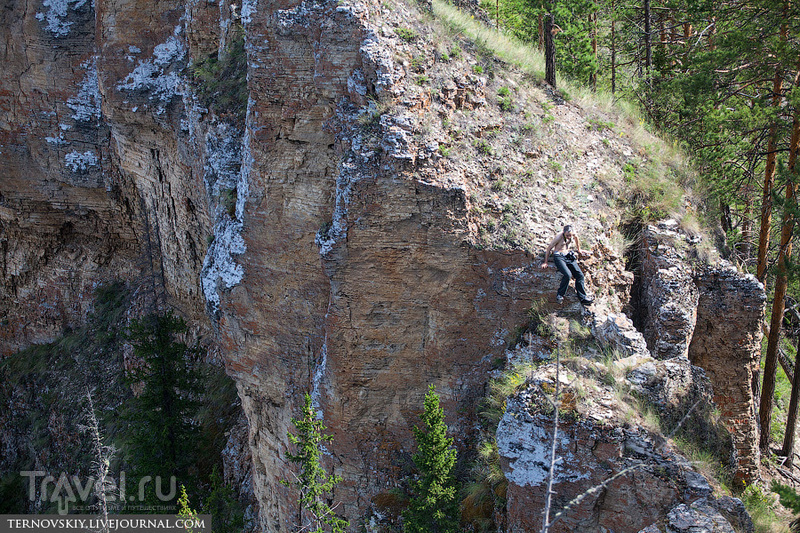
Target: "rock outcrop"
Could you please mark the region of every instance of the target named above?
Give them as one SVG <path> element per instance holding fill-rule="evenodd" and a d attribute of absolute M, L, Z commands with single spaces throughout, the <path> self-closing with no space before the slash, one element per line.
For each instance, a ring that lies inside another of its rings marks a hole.
<path fill-rule="evenodd" d="M 763 286 L 752 275 L 743 276 L 729 265 L 722 265 L 715 268 L 705 268 L 696 280 L 699 292 L 699 301 L 695 331 L 689 349 L 689 357 L 692 363 L 703 368 L 709 376 L 713 387 L 714 399 L 731 434 L 736 452 L 736 479 L 749 483 L 759 478 L 760 453 L 758 446 L 757 399 L 761 341 L 762 336 L 760 327 L 764 320 L 766 297 Z"/>
<path fill-rule="evenodd" d="M 557 443 L 552 516 L 566 508 L 552 530 L 561 531 L 691 531 L 700 528 L 717 531 L 752 530 L 752 526 L 738 499 L 714 499 L 712 487 L 661 434 L 680 430 L 684 438 L 700 442 L 731 467 L 737 480 L 751 483 L 758 478 L 758 431 L 754 407 L 754 375 L 757 369 L 765 300 L 763 286 L 751 275 L 744 275 L 722 261 L 711 265 L 696 261 L 696 239 L 681 231 L 673 221 L 642 228 L 641 247 L 632 251 L 641 258 L 638 284 L 641 297 L 633 302 L 641 333 L 627 316 L 600 302 L 588 317 L 594 339 L 620 358 L 607 368 L 587 359 L 569 360 L 562 371 L 561 421 Z M 509 484 L 507 509 L 509 531 L 532 531 L 541 527 L 550 464 L 549 451 L 553 439 L 552 410 L 544 394 L 555 391 L 555 372 L 552 363 L 535 371 L 528 379 L 529 386 L 510 400 L 497 432 L 497 443 Z M 658 413 L 659 429 L 636 417 L 600 375 L 617 375 L 615 387 L 632 391 Z M 719 427 L 714 423 L 714 406 L 720 406 Z M 532 356 L 549 359 L 546 348 Z M 580 504 L 571 501 L 583 494 Z"/>
<path fill-rule="evenodd" d="M 552 531 L 567 532 L 600 531 L 638 531 L 667 524 L 677 531 L 702 525 L 710 520 L 720 528 L 712 531 L 733 531 L 729 522 L 716 508 L 732 504 L 713 498 L 713 489 L 702 475 L 654 428 L 640 418 L 641 414 L 625 403 L 612 387 L 597 379 L 609 370 L 585 358 L 564 362 L 559 379 L 561 383 L 560 422 L 557 436 L 553 486 L 554 493 L 550 517 L 553 522 Z M 498 427 L 497 442 L 508 484 L 508 532 L 536 531 L 541 528 L 549 475 L 553 427 L 551 400 L 555 390 L 555 364 L 539 367 L 528 379 L 529 385 L 508 401 L 508 408 Z M 662 401 L 668 396 L 679 401 L 689 396 L 702 396 L 708 380 L 666 379 L 683 389 L 668 395 L 649 396 L 652 402 Z M 670 373 L 669 362 L 650 359 L 656 373 Z M 642 394 L 649 394 L 629 372 L 628 383 Z M 740 518 L 730 517 L 738 528 Z"/>
<path fill-rule="evenodd" d="M 237 385 L 247 423 L 237 426 L 228 448 L 226 476 L 251 488 L 260 507 L 259 524 L 264 531 L 289 530 L 295 498 L 280 481 L 288 476 L 288 433 L 302 394 L 309 391 L 333 438 L 325 465 L 344 478 L 334 496 L 353 525 L 369 506 L 371 497 L 394 486 L 412 448 L 411 432 L 429 384 L 435 384 L 460 447 L 473 437 L 476 407 L 494 359 L 501 355 L 533 304 L 580 319 L 583 312 L 570 293 L 564 306 L 554 303 L 559 274 L 538 269 L 542 250 L 563 224 L 574 223 L 594 255 L 584 265 L 599 306 L 593 330 L 632 354 L 645 346 L 624 314 L 633 280 L 615 246 L 619 216 L 610 201 L 623 178 L 622 163 L 634 152 L 628 138 L 592 127 L 587 120 L 604 112 L 568 104 L 553 105 L 547 93 L 515 73 L 500 69 L 484 76 L 472 43 L 443 35 L 414 4 L 348 0 L 221 3 L 162 1 L 44 2 L 16 0 L 1 13 L 6 67 L 0 81 L 0 155 L 5 174 L 0 185 L 0 354 L 49 340 L 84 320 L 91 308 L 89 295 L 99 283 L 120 277 L 136 287 L 139 309 L 174 308 L 192 321 L 195 335 L 219 352 Z M 704 307 L 704 281 L 695 293 L 668 301 L 657 294 L 686 280 L 682 266 L 674 278 L 650 278 L 647 342 L 670 357 L 696 353 L 699 360 L 715 359 L 714 345 L 693 347 L 691 322 L 713 321 L 722 308 Z M 246 59 L 232 76 L 244 90 L 231 97 L 201 75 L 234 58 L 239 46 Z M 633 436 L 600 434 L 605 461 L 627 462 L 620 445 Z M 735 356 L 752 361 L 753 335 Z M 682 488 L 666 483 L 663 494 L 677 502 Z M 497 101 L 498 90 L 513 88 L 514 101 Z M 585 443 L 591 439 L 576 424 L 574 437 Z"/>
<path fill-rule="evenodd" d="M 715 401 L 722 411 L 722 417 L 734 440 L 736 478 L 750 483 L 758 478 L 758 467 L 760 460 L 756 411 L 757 376 L 766 298 L 763 285 L 751 275 L 745 275 L 723 261 L 709 264 L 698 261 L 695 246 L 700 240 L 681 231 L 676 223 L 668 221 L 658 225 L 648 226 L 642 231 L 641 259 L 642 296 L 639 303 L 648 347 L 656 358 L 683 357 L 705 370 L 711 381 Z"/>
<path fill-rule="evenodd" d="M 658 359 L 667 359 L 675 357 L 687 357 L 689 345 L 695 327 L 698 301 L 698 291 L 693 281 L 693 268 L 688 262 L 687 248 L 692 244 L 689 236 L 681 232 L 676 221 L 670 220 L 657 225 L 648 225 L 641 233 L 641 243 L 638 249 L 641 275 L 640 314 L 639 320 L 643 323 L 644 336 L 651 353 Z"/>

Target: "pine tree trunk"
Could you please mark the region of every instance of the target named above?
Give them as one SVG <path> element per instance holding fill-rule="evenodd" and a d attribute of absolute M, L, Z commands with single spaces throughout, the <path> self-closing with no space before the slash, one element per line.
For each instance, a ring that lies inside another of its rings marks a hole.
<path fill-rule="evenodd" d="M 544 35 L 545 29 L 544 15 L 539 14 L 538 19 L 538 46 L 539 50 L 545 50 L 545 39 Z"/>
<path fill-rule="evenodd" d="M 596 10 L 590 15 L 590 19 L 592 31 L 592 37 L 591 42 L 594 60 L 595 65 L 591 75 L 591 81 L 592 91 L 596 93 L 597 87 L 597 73 L 598 69 L 597 62 L 598 51 L 597 34 L 597 13 Z"/>
<path fill-rule="evenodd" d="M 610 34 L 611 41 L 610 45 L 611 63 L 611 90 L 613 96 L 616 90 L 616 39 L 614 6 L 614 2 L 612 0 L 612 16 Z"/>
<path fill-rule="evenodd" d="M 757 279 L 764 283 L 767 267 L 767 252 L 769 247 L 772 211 L 772 193 L 776 163 L 776 156 L 778 124 L 777 120 L 769 127 L 764 183 L 762 194 L 762 204 L 757 263 Z M 773 85 L 772 107 L 778 108 L 782 100 L 782 89 L 783 71 L 779 64 L 776 70 Z M 787 23 L 781 25 L 781 41 L 785 43 L 787 36 Z"/>
<path fill-rule="evenodd" d="M 545 68 L 546 66 L 545 80 L 551 87 L 556 88 L 555 57 L 555 51 L 553 35 L 553 15 L 548 13 L 545 17 L 544 26 L 545 50 Z"/>
<path fill-rule="evenodd" d="M 650 0 L 644 0 L 643 7 L 644 11 L 645 55 L 645 76 L 648 83 L 650 79 L 650 72 L 652 65 L 652 50 L 651 35 L 652 31 L 651 24 L 651 17 Z"/>
<path fill-rule="evenodd" d="M 786 465 L 792 466 L 794 451 L 794 439 L 797 416 L 798 398 L 800 394 L 800 363 L 800 336 L 798 336 L 797 351 L 789 409 L 782 451 L 782 455 L 787 457 Z M 792 127 L 792 134 L 790 144 L 790 152 L 788 168 L 791 182 L 787 187 L 787 199 L 788 201 L 789 185 L 796 187 L 795 182 L 797 181 L 796 170 L 796 164 L 798 152 L 798 144 L 800 144 L 800 117 L 797 110 L 795 112 Z M 789 210 L 795 206 L 788 205 Z M 797 74 L 800 76 L 800 69 Z"/>
<path fill-rule="evenodd" d="M 787 213 L 784 218 L 781 239 L 781 246 L 779 254 L 772 310 L 772 316 L 769 333 L 767 350 L 765 356 L 765 363 L 759 415 L 761 432 L 760 439 L 760 448 L 767 453 L 770 440 L 770 433 L 771 417 L 775 387 L 775 378 L 777 366 L 777 353 L 785 304 L 788 276 L 787 277 L 786 259 L 791 252 L 792 217 Z M 793 201 L 794 193 L 794 183 L 787 184 L 786 197 L 787 202 Z"/>
<path fill-rule="evenodd" d="M 795 113 L 790 144 L 790 151 L 789 170 L 791 178 L 786 186 L 786 200 L 781 231 L 781 239 L 779 252 L 771 322 L 765 359 L 764 373 L 759 416 L 761 429 L 760 444 L 762 451 L 768 451 L 770 436 L 770 426 L 777 366 L 777 354 L 784 311 L 788 280 L 787 269 L 787 261 L 791 254 L 794 220 L 794 209 L 796 186 L 794 182 L 794 174 L 797 155 L 798 143 L 800 139 L 800 118 Z"/>
<path fill-rule="evenodd" d="M 793 460 L 794 450 L 794 441 L 797 417 L 798 397 L 800 394 L 800 372 L 796 372 L 800 365 L 800 334 L 797 339 L 797 353 L 794 365 L 795 369 L 787 420 L 786 425 L 786 430 L 781 455 L 787 457 L 784 466 L 791 468 Z"/>

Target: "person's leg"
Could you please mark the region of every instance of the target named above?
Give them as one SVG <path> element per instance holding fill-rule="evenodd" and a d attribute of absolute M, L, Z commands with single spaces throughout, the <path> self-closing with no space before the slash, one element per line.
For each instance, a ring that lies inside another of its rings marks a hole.
<path fill-rule="evenodd" d="M 575 286 L 579 301 L 582 303 L 591 302 L 591 299 L 586 295 L 584 281 L 584 275 L 577 262 L 577 260 L 567 262 L 567 266 L 571 272 L 575 280 Z"/>
<path fill-rule="evenodd" d="M 560 254 L 553 254 L 553 260 L 557 269 L 562 275 L 561 283 L 557 292 L 557 296 L 563 298 L 568 288 L 572 276 L 563 256 Z"/>

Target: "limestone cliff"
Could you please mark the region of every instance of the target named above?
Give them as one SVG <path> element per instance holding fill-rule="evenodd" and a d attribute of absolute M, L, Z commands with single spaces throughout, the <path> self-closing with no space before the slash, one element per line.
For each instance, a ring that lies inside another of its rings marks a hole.
<path fill-rule="evenodd" d="M 552 308 L 559 275 L 538 269 L 543 248 L 564 223 L 573 223 L 592 254 L 585 267 L 601 313 L 596 329 L 608 332 L 630 311 L 633 274 L 625 271 L 616 201 L 627 159 L 646 152 L 605 124 L 614 118 L 589 103 L 567 103 L 515 69 L 497 62 L 464 36 L 452 35 L 422 5 L 368 0 L 245 2 L 233 5 L 195 1 L 15 0 L 2 11 L 4 73 L 0 81 L 3 115 L 0 119 L 0 246 L 2 253 L 0 350 L 4 353 L 47 340 L 85 319 L 91 290 L 103 280 L 124 279 L 137 288 L 140 307 L 173 307 L 192 320 L 198 335 L 220 354 L 237 385 L 248 427 L 248 448 L 231 443 L 253 470 L 236 476 L 249 479 L 260 506 L 260 527 L 266 531 L 289 530 L 294 498 L 279 481 L 287 476 L 287 434 L 303 393 L 309 391 L 334 438 L 326 465 L 344 478 L 334 495 L 353 524 L 369 510 L 372 497 L 394 487 L 412 449 L 411 431 L 429 383 L 436 386 L 461 449 L 475 439 L 475 412 L 491 367 L 535 301 Z M 245 95 L 231 98 L 205 77 L 221 73 L 242 83 Z M 648 343 L 669 344 L 686 357 L 689 337 L 682 344 L 647 333 Z M 234 62 L 238 38 L 246 57 L 241 70 L 224 70 Z M 560 310 L 580 317 L 576 302 Z"/>

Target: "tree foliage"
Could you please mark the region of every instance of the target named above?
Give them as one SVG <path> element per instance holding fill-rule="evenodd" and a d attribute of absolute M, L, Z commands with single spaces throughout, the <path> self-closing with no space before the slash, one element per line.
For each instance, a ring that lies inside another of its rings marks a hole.
<path fill-rule="evenodd" d="M 138 477 L 149 476 L 161 479 L 163 494 L 169 491 L 169 483 L 172 476 L 189 486 L 194 486 L 189 470 L 195 456 L 193 448 L 199 436 L 197 425 L 193 419 L 198 407 L 197 396 L 201 390 L 199 377 L 194 364 L 198 352 L 175 337 L 188 331 L 184 319 L 168 313 L 164 315 L 152 314 L 135 321 L 130 326 L 128 336 L 139 364 L 127 374 L 128 383 L 140 391 L 127 403 L 125 418 L 128 423 L 126 439 L 127 459 Z M 156 503 L 155 493 L 148 495 L 152 503 Z"/>
<path fill-rule="evenodd" d="M 340 476 L 330 475 L 325 471 L 320 462 L 320 456 L 323 443 L 332 440 L 332 436 L 323 433 L 326 429 L 323 422 L 316 417 L 310 395 L 306 392 L 300 419 L 291 418 L 297 434 L 288 433 L 289 440 L 296 448 L 296 453 L 287 454 L 290 461 L 299 467 L 299 472 L 294 482 L 284 482 L 299 489 L 298 507 L 299 505 L 298 531 L 318 533 L 328 530 L 335 533 L 343 533 L 350 523 L 335 514 L 335 507 L 327 497 L 341 480 Z"/>
<path fill-rule="evenodd" d="M 591 0 L 570 0 L 566 2 L 558 2 L 551 0 L 505 0 L 502 5 L 500 16 L 505 26 L 516 36 L 525 41 L 539 43 L 543 48 L 544 38 L 544 18 L 552 13 L 554 23 L 557 27 L 556 46 L 556 64 L 559 69 L 577 80 L 590 83 L 596 74 L 598 66 L 594 46 L 596 35 L 596 3 Z"/>
<path fill-rule="evenodd" d="M 458 513 L 457 488 L 454 472 L 457 457 L 452 438 L 447 437 L 447 427 L 444 421 L 444 413 L 433 385 L 431 385 L 424 401 L 424 410 L 421 416 L 422 428 L 415 426 L 413 430 L 418 450 L 412 458 L 419 474 L 411 483 L 411 497 L 408 509 L 403 513 L 404 529 L 407 533 L 448 533 L 458 531 Z"/>

